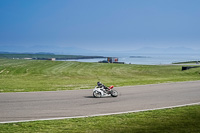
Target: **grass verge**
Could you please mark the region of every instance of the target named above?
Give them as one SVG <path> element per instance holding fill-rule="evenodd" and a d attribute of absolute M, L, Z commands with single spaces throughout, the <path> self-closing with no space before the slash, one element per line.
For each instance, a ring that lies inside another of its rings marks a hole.
<path fill-rule="evenodd" d="M 90 89 L 96 86 L 96 82 L 100 81 L 106 85 L 114 85 L 115 87 L 122 86 L 140 85 L 149 84 L 153 84 L 171 82 L 185 81 L 200 80 L 200 68 L 191 69 L 186 71 L 181 71 L 181 66 L 171 65 L 141 65 L 119 64 L 109 64 L 93 63 L 54 61 L 30 60 L 22 60 L 4 59 L 0 59 L 0 92 L 20 92 L 43 91 L 71 90 L 82 89 Z"/>
<path fill-rule="evenodd" d="M 55 120 L 51 121 L 40 121 L 20 123 L 4 124 L 0 124 L 0 132 L 4 133 L 9 132 L 38 132 L 52 132 L 87 133 L 104 133 L 102 132 L 116 133 L 161 133 L 159 132 L 166 133 L 195 133 L 200 132 L 200 105 L 193 106 L 188 106 L 170 109 L 157 110 L 151 111 L 142 112 L 117 115 L 106 116 L 96 117 L 83 118 L 73 119 Z"/>

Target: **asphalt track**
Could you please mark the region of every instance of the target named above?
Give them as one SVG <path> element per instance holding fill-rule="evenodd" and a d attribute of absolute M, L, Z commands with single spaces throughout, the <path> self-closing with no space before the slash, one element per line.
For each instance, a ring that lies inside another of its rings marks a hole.
<path fill-rule="evenodd" d="M 170 107 L 179 105 L 183 105 L 196 103 L 200 103 L 200 81 L 191 81 L 189 82 L 184 82 L 168 83 L 147 85 L 143 85 L 124 87 L 116 87 L 115 89 L 119 92 L 119 96 L 115 98 L 111 97 L 97 98 L 93 98 L 92 94 L 92 90 L 76 90 L 66 91 L 44 92 L 34 92 L 12 93 L 0 93 L 0 123 L 18 122 L 27 121 L 41 120 L 54 119 L 58 119 L 90 116 L 111 114 L 127 112 L 133 112 L 139 110 L 146 110 L 150 109 Z"/>

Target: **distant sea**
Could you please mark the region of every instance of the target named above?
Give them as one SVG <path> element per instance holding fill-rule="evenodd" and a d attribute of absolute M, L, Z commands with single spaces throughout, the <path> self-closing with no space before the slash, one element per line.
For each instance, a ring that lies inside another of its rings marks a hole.
<path fill-rule="evenodd" d="M 149 65 L 170 64 L 177 62 L 195 61 L 200 61 L 200 54 L 134 54 L 132 55 L 114 56 L 119 58 L 119 62 L 125 62 L 127 64 L 140 64 Z M 96 59 L 88 59 L 70 60 L 66 60 L 69 61 L 88 62 L 96 62 L 104 60 L 106 60 L 106 58 L 100 58 Z"/>

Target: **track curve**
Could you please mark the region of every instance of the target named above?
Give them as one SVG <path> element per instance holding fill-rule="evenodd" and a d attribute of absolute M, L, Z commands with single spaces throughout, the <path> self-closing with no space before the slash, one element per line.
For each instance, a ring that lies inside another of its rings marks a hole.
<path fill-rule="evenodd" d="M 167 83 L 159 84 L 143 85 L 123 87 L 116 87 L 115 89 L 119 92 L 119 96 L 115 98 L 113 97 L 93 98 L 92 94 L 92 90 L 78 90 L 66 91 L 44 92 L 34 92 L 12 93 L 0 93 L 0 123 L 5 123 L 21 121 L 45 120 L 49 119 L 64 118 L 68 117 L 85 116 L 92 116 L 98 114 L 110 114 L 114 113 L 131 111 L 133 112 L 136 110 L 146 110 L 155 108 L 159 108 L 171 106 L 181 105 L 200 102 L 200 81 L 188 81 L 190 82 L 185 82 Z"/>

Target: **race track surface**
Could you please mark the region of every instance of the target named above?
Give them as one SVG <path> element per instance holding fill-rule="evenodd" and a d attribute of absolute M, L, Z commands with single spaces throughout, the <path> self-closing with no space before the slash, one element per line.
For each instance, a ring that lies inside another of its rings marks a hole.
<path fill-rule="evenodd" d="M 190 82 L 185 82 L 169 83 L 150 85 L 142 85 L 126 87 L 118 87 L 114 88 L 119 92 L 119 96 L 115 98 L 111 97 L 97 98 L 93 98 L 92 94 L 92 90 L 77 90 L 67 91 L 45 92 L 35 92 L 13 93 L 0 93 L 0 123 L 14 121 L 33 120 L 54 118 L 65 117 L 85 116 L 89 116 L 99 114 L 115 113 L 120 112 L 124 112 L 138 110 L 144 110 L 148 109 L 157 108 L 180 105 L 200 102 L 200 81 L 192 81 Z"/>

